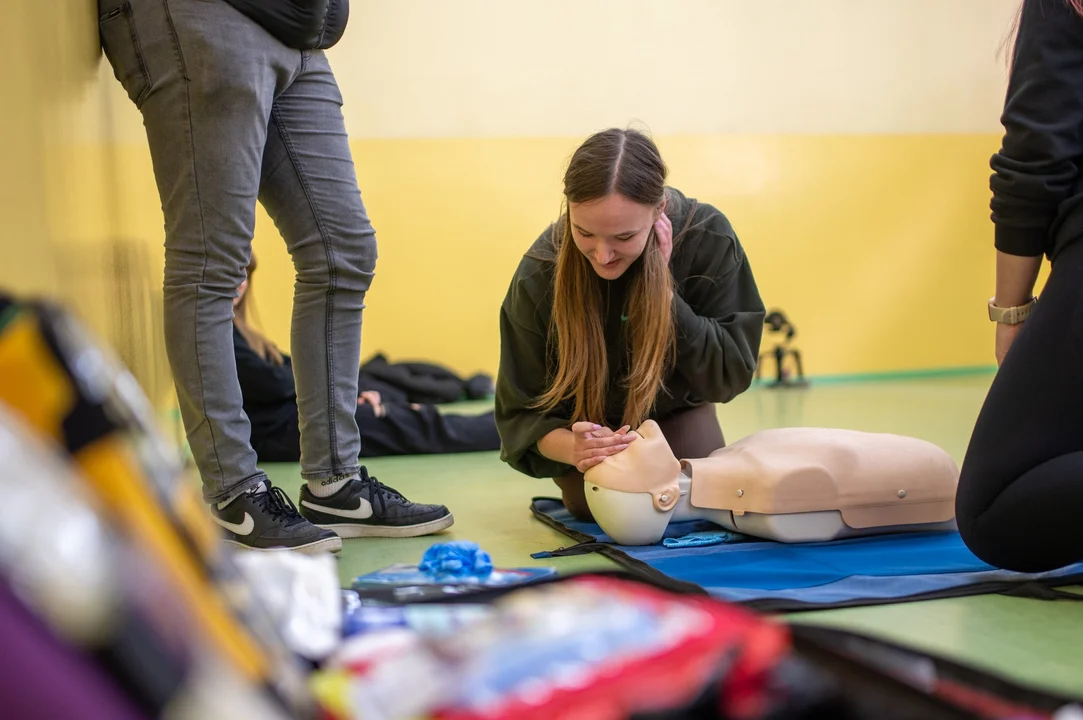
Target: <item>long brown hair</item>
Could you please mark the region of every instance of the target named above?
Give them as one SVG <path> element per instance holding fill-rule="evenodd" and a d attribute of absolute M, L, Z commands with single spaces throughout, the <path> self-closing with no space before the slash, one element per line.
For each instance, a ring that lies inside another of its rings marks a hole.
<path fill-rule="evenodd" d="M 574 401 L 573 419 L 581 421 L 605 422 L 606 393 L 610 374 L 603 325 L 603 283 L 572 240 L 568 203 L 590 202 L 616 192 L 635 202 L 658 207 L 666 196 L 666 167 L 654 142 L 636 130 L 609 129 L 592 135 L 574 153 L 565 174 L 561 218 L 553 225 L 552 239 L 555 267 L 550 343 L 557 362 L 547 390 L 534 405 L 548 412 L 570 398 Z M 636 427 L 652 410 L 675 352 L 675 331 L 672 307 L 673 279 L 652 229 L 641 257 L 641 266 L 632 281 L 626 311 L 626 350 L 629 358 L 623 423 Z"/>

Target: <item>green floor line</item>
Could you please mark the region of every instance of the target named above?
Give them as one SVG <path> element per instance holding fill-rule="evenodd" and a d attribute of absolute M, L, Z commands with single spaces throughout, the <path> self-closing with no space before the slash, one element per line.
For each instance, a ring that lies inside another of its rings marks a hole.
<path fill-rule="evenodd" d="M 967 366 L 948 368 L 930 368 L 864 373 L 813 375 L 805 377 L 809 384 L 819 386 L 840 384 L 890 382 L 909 381 L 927 379 L 992 376 L 996 371 L 996 366 Z M 756 382 L 757 386 L 768 387 L 772 384 L 772 380 L 762 379 Z"/>

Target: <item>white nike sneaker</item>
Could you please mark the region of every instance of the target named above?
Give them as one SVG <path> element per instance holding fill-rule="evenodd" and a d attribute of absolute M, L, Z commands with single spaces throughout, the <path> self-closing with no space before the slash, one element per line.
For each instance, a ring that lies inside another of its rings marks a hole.
<path fill-rule="evenodd" d="M 409 501 L 397 491 L 381 483 L 362 466 L 359 477 L 352 479 L 330 497 L 317 497 L 305 486 L 301 487 L 299 512 L 315 525 L 332 530 L 343 538 L 374 537 L 403 538 L 427 535 L 444 530 L 454 524 L 454 517 L 444 505 L 421 504 Z"/>
<path fill-rule="evenodd" d="M 241 495 L 223 508 L 212 506 L 212 519 L 225 530 L 225 542 L 253 550 L 266 550 L 287 549 L 305 553 L 338 552 L 342 547 L 342 539 L 332 531 L 317 527 L 301 516 L 285 492 L 275 486 Z"/>

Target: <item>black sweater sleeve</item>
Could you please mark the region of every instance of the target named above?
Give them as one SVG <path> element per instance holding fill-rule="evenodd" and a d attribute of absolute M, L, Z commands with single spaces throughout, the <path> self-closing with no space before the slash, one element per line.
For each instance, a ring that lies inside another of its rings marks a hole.
<path fill-rule="evenodd" d="M 1002 121 L 1005 131 L 1001 149 L 991 160 L 992 219 L 995 224 L 995 247 L 1010 255 L 1039 256 L 1046 250 L 1047 239 L 1061 203 L 1075 192 L 1080 160 L 1083 156 L 1083 21 L 1065 0 L 1024 0 Z"/>
<path fill-rule="evenodd" d="M 261 406 L 274 405 L 296 399 L 296 391 L 291 361 L 288 355 L 284 355 L 284 364 L 280 366 L 259 357 L 250 347 L 239 332 L 234 328 L 234 347 L 239 381 L 245 404 Z"/>
<path fill-rule="evenodd" d="M 765 308 L 749 263 L 743 249 L 724 216 L 717 214 L 709 222 L 694 246 L 687 248 L 692 255 L 688 276 L 674 298 L 677 342 L 675 368 L 701 400 L 718 403 L 727 402 L 748 389 L 753 379 L 762 338 Z"/>
<path fill-rule="evenodd" d="M 520 472 L 536 478 L 558 477 L 567 473 L 571 467 L 547 458 L 537 449 L 537 442 L 554 429 L 571 427 L 570 417 L 560 412 L 544 413 L 531 405 L 546 389 L 547 375 L 546 360 L 548 328 L 540 310 L 547 306 L 539 295 L 547 283 L 541 282 L 533 273 L 545 273 L 534 260 L 525 259 L 513 279 L 500 311 L 501 354 L 495 393 L 495 417 L 501 441 L 501 459 Z"/>

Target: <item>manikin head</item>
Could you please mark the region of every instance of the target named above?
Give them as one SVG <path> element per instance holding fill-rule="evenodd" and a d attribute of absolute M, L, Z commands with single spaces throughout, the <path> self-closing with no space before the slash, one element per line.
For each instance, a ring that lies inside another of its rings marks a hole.
<path fill-rule="evenodd" d="M 619 544 L 630 545 L 651 544 L 661 538 L 680 497 L 680 483 L 681 464 L 675 456 L 656 422 L 648 420 L 634 432 L 638 436 L 626 449 L 585 472 L 585 495 L 592 514 L 602 529 Z"/>

